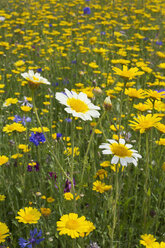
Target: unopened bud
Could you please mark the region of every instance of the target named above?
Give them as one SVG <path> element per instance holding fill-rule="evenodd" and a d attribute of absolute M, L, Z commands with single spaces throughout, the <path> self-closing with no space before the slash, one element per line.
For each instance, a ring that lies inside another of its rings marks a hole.
<path fill-rule="evenodd" d="M 111 101 L 110 96 L 109 96 L 105 98 L 104 102 L 103 106 L 104 105 L 105 110 L 111 110 L 112 106 L 112 102 Z"/>
<path fill-rule="evenodd" d="M 102 94 L 102 89 L 99 87 L 95 87 L 93 90 L 94 93 L 98 94 Z"/>

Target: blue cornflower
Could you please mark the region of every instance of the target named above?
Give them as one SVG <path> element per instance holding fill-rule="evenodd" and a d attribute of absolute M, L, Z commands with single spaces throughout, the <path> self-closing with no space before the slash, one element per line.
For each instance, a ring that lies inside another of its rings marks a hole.
<path fill-rule="evenodd" d="M 91 14 L 91 9 L 88 7 L 86 7 L 82 10 L 84 11 L 84 15 L 87 14 Z"/>
<path fill-rule="evenodd" d="M 31 142 L 33 142 L 37 147 L 40 143 L 44 143 L 46 141 L 45 137 L 43 133 L 35 132 L 37 133 L 32 132 L 30 137 L 29 140 Z"/>
<path fill-rule="evenodd" d="M 71 118 L 65 118 L 65 121 L 69 123 L 73 121 L 72 120 Z"/>
<path fill-rule="evenodd" d="M 31 118 L 29 117 L 25 117 L 24 115 L 22 119 L 21 117 L 17 115 L 13 116 L 16 117 L 12 120 L 17 123 L 20 122 L 22 122 L 23 125 L 26 125 L 26 122 L 31 122 Z"/>
<path fill-rule="evenodd" d="M 61 133 L 56 133 L 57 139 L 59 139 L 63 136 L 62 135 Z"/>
<path fill-rule="evenodd" d="M 163 42 L 161 41 L 156 41 L 156 45 L 163 45 Z"/>
<path fill-rule="evenodd" d="M 78 62 L 76 60 L 71 60 L 73 61 L 70 63 L 75 64 Z"/>
<path fill-rule="evenodd" d="M 27 240 L 26 240 L 22 238 L 19 239 L 19 244 L 21 248 L 25 248 L 26 247 L 31 248 L 35 247 L 35 245 L 40 243 L 40 242 L 44 240 L 44 238 L 37 239 L 37 238 L 42 236 L 42 232 L 41 229 L 38 233 L 37 228 L 33 229 L 35 230 L 30 230 L 30 238 Z"/>
<path fill-rule="evenodd" d="M 17 123 L 22 121 L 22 118 L 20 116 L 16 115 L 13 117 L 16 117 L 12 120 Z"/>
<path fill-rule="evenodd" d="M 25 125 L 26 125 L 26 122 L 31 122 L 31 118 L 29 117 L 25 117 L 25 115 L 22 119 L 22 124 Z"/>
<path fill-rule="evenodd" d="M 156 91 L 160 93 L 163 92 L 164 92 L 164 96 L 165 94 L 165 89 L 161 89 Z"/>
<path fill-rule="evenodd" d="M 150 38 L 146 37 L 142 39 L 145 41 L 148 41 L 149 39 Z"/>
<path fill-rule="evenodd" d="M 25 106 L 33 107 L 33 105 L 28 102 L 30 101 L 28 101 L 26 96 L 24 96 L 24 100 L 23 101 L 19 101 L 19 103 L 23 103 L 20 105 Z M 42 69 L 41 68 L 41 70 L 42 70 Z"/>
<path fill-rule="evenodd" d="M 42 72 L 42 68 L 38 68 L 37 71 L 38 73 Z"/>

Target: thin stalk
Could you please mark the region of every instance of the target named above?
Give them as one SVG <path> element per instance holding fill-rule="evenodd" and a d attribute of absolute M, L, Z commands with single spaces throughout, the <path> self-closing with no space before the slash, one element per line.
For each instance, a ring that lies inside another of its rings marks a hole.
<path fill-rule="evenodd" d="M 118 170 L 118 166 L 116 164 L 116 168 L 115 183 L 115 200 L 113 210 L 113 221 L 112 225 L 111 240 L 111 247 L 113 248 L 114 236 L 115 231 L 116 227 L 117 219 L 117 205 L 119 197 L 119 187 L 118 172 L 119 174 Z"/>
<path fill-rule="evenodd" d="M 123 89 L 121 93 L 120 101 L 120 105 L 119 118 L 119 131 L 118 136 L 120 140 L 121 132 L 121 126 L 122 112 L 123 102 L 123 98 L 126 86 L 127 81 L 124 81 L 124 85 Z"/>
<path fill-rule="evenodd" d="M 84 175 L 87 163 L 87 159 L 88 155 L 91 145 L 92 141 L 94 136 L 95 130 L 97 127 L 101 122 L 107 112 L 105 111 L 104 111 L 101 117 L 95 127 L 94 127 L 91 135 L 90 138 L 86 152 L 84 157 L 83 168 L 81 176 L 79 189 L 78 194 L 78 196 L 82 188 Z"/>
<path fill-rule="evenodd" d="M 148 209 L 149 197 L 148 189 L 149 183 L 149 134 L 150 133 L 146 132 L 146 160 L 145 175 L 144 192 L 143 209 L 143 218 L 144 228 L 144 232 L 146 232 L 147 226 L 145 225 L 147 225 L 146 221 L 147 222 Z"/>
<path fill-rule="evenodd" d="M 73 117 L 72 121 L 71 136 L 72 153 L 72 158 L 71 167 L 71 171 L 70 175 L 71 179 L 71 187 L 72 185 L 71 190 L 73 194 L 74 198 L 73 204 L 74 210 L 75 212 L 76 210 L 76 197 L 75 193 L 74 180 L 74 138 L 75 122 Z"/>
<path fill-rule="evenodd" d="M 54 153 L 50 143 L 48 140 L 46 133 L 45 133 L 39 117 L 38 114 L 37 109 L 35 103 L 34 90 L 32 90 L 32 97 L 33 109 L 35 113 L 39 126 L 40 126 L 43 133 L 45 137 L 47 145 L 51 154 L 55 160 L 57 164 L 66 178 L 69 180 L 71 180 L 70 178 L 64 170 L 58 159 Z"/>

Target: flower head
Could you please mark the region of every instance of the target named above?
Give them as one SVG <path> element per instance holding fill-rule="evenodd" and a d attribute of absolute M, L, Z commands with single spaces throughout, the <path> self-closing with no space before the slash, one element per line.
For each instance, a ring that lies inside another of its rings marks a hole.
<path fill-rule="evenodd" d="M 109 95 L 108 97 L 106 97 L 103 104 L 106 111 L 107 110 L 111 110 L 112 106 L 112 103 Z"/>
<path fill-rule="evenodd" d="M 37 146 L 41 143 L 44 143 L 46 141 L 45 137 L 43 133 L 35 132 L 37 133 L 32 132 L 30 137 L 29 141 L 32 142 Z"/>
<path fill-rule="evenodd" d="M 27 72 L 21 74 L 21 76 L 25 78 L 28 81 L 30 88 L 34 89 L 38 87 L 41 83 L 42 84 L 50 85 L 50 81 L 49 83 L 48 80 L 45 78 L 39 75 L 41 74 L 37 73 L 33 73 L 35 72 L 33 70 L 29 70 L 27 74 Z"/>
<path fill-rule="evenodd" d="M 85 121 L 88 120 L 92 120 L 91 116 L 92 117 L 95 118 L 99 118 L 100 115 L 98 111 L 96 111 L 100 109 L 100 107 L 94 105 L 91 101 L 87 96 L 85 93 L 81 92 L 78 95 L 76 92 L 72 91 L 70 92 L 69 90 L 65 89 L 65 93 L 56 93 L 56 99 L 62 104 L 66 106 L 65 111 L 72 114 L 74 117 L 78 117 Z"/>
<path fill-rule="evenodd" d="M 0 157 L 0 166 L 8 162 L 9 158 L 7 156 L 3 155 L 1 156 Z"/>
<path fill-rule="evenodd" d="M 25 209 L 21 209 L 18 211 L 18 215 L 20 216 L 16 216 L 16 219 L 18 219 L 18 222 L 23 222 L 25 224 L 36 224 L 40 218 L 41 217 L 41 213 L 35 208 L 29 207 L 25 207 Z"/>
<path fill-rule="evenodd" d="M 110 143 L 104 143 L 98 147 L 105 150 L 101 151 L 104 153 L 102 154 L 110 154 L 114 155 L 111 161 L 112 164 L 116 164 L 119 163 L 123 166 L 127 166 L 128 163 L 133 163 L 136 167 L 137 165 L 138 158 L 141 158 L 141 156 L 135 149 L 129 149 L 133 147 L 132 146 L 131 144 L 125 144 L 125 140 L 123 139 L 119 139 L 119 144 L 118 142 L 114 140 L 108 139 L 107 141 Z"/>
<path fill-rule="evenodd" d="M 86 7 L 83 9 L 84 15 L 87 14 L 91 14 L 91 9 L 88 7 Z"/>
<path fill-rule="evenodd" d="M 111 68 L 116 72 L 114 73 L 128 80 L 136 77 L 137 76 L 144 74 L 144 72 L 140 71 L 139 70 L 137 67 L 128 69 L 129 68 L 125 65 L 123 65 L 123 70 L 118 69 L 120 68 L 115 67 Z"/>
<path fill-rule="evenodd" d="M 42 215 L 45 216 L 45 217 L 50 215 L 51 213 L 51 209 L 49 208 L 42 208 L 44 207 L 40 208 Z"/>
<path fill-rule="evenodd" d="M 72 193 L 68 192 L 64 193 L 64 198 L 67 200 L 72 200 L 74 198 Z"/>
<path fill-rule="evenodd" d="M 127 88 L 129 89 L 125 89 L 125 95 L 127 95 L 131 98 L 138 98 L 142 99 L 145 98 L 144 93 L 145 92 L 141 89 L 138 90 L 134 88 Z"/>
<path fill-rule="evenodd" d="M 72 183 L 71 185 L 71 183 L 72 182 L 67 179 L 65 183 L 64 193 L 69 192 L 70 192 L 71 188 Z M 75 187 L 75 179 L 73 179 L 73 183 Z"/>
<path fill-rule="evenodd" d="M 105 183 L 101 183 L 103 182 L 97 180 L 97 181 L 93 183 L 93 190 L 100 193 L 104 193 L 104 192 L 109 190 L 112 189 L 112 185 L 105 185 Z"/>
<path fill-rule="evenodd" d="M 9 230 L 6 224 L 1 222 L 0 223 L 0 243 L 5 242 L 5 238 L 9 236 L 8 231 L 9 233 Z"/>
<path fill-rule="evenodd" d="M 26 128 L 20 123 L 15 123 L 15 122 L 11 124 L 7 124 L 3 129 L 3 132 L 10 133 L 16 131 L 21 133 L 22 132 L 26 131 Z"/>
<path fill-rule="evenodd" d="M 129 124 L 133 130 L 137 131 L 138 130 L 141 132 L 139 133 L 143 133 L 147 130 L 153 127 L 156 127 L 159 122 L 162 118 L 157 116 L 157 114 L 152 115 L 150 114 L 145 115 L 147 116 L 142 115 L 138 115 L 138 117 L 133 119 L 135 120 L 133 121 L 129 121 L 132 123 L 130 124 Z"/>
<path fill-rule="evenodd" d="M 158 242 L 155 242 L 156 238 L 154 238 L 154 236 L 150 234 L 143 234 L 145 235 L 141 235 L 142 240 L 140 240 L 140 244 L 144 245 L 146 248 L 157 248 L 153 245 L 156 245 L 154 244 Z"/>
<path fill-rule="evenodd" d="M 38 233 L 37 228 L 33 229 L 35 230 L 30 230 L 30 238 L 27 240 L 26 240 L 22 238 L 19 239 L 19 244 L 21 248 L 25 248 L 26 247 L 31 248 L 35 246 L 35 244 L 38 244 L 44 240 L 44 238 L 38 238 L 42 236 L 42 232 L 41 229 Z"/>
<path fill-rule="evenodd" d="M 146 97 L 150 98 L 155 100 L 155 99 L 159 100 L 163 98 L 165 98 L 165 96 L 164 92 L 157 92 L 159 91 L 148 89 L 150 90 L 147 90 L 145 91 Z"/>
<path fill-rule="evenodd" d="M 84 216 L 83 216 L 79 218 L 77 213 L 70 213 L 69 214 L 63 215 L 57 223 L 57 231 L 61 231 L 58 233 L 61 235 L 66 234 L 72 238 L 76 238 L 80 236 L 83 236 L 84 233 L 88 234 L 89 231 L 90 233 L 90 225 L 89 223 Z M 94 227 L 94 225 L 93 228 L 91 231 L 96 228 Z"/>
<path fill-rule="evenodd" d="M 4 201 L 6 197 L 5 195 L 0 195 L 0 201 Z"/>

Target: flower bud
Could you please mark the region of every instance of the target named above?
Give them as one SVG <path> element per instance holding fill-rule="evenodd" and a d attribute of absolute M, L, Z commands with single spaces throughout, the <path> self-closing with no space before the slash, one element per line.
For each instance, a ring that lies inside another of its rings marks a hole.
<path fill-rule="evenodd" d="M 105 110 L 111 110 L 112 106 L 112 102 L 111 101 L 110 96 L 109 96 L 105 98 L 104 102 L 103 106 L 104 105 Z"/>

